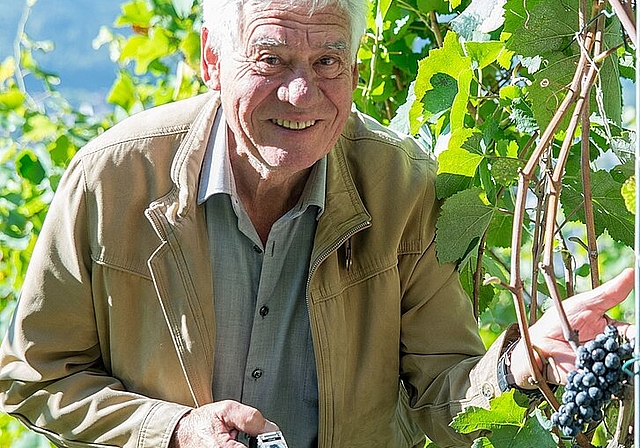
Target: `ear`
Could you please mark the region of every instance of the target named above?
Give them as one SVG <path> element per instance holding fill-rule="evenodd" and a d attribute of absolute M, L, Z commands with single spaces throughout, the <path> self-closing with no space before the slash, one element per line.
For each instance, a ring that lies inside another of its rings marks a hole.
<path fill-rule="evenodd" d="M 201 75 L 206 85 L 213 90 L 220 90 L 219 77 L 219 64 L 218 66 L 219 59 L 217 54 L 210 47 L 208 38 L 209 32 L 207 28 L 203 26 L 201 34 Z"/>
<path fill-rule="evenodd" d="M 358 85 L 359 78 L 359 74 L 358 63 L 354 61 L 352 72 L 352 90 L 355 91 Z"/>

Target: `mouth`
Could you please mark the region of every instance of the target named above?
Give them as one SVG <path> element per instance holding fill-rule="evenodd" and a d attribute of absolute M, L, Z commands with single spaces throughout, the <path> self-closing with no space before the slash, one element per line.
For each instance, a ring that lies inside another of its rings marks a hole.
<path fill-rule="evenodd" d="M 306 129 L 316 124 L 316 120 L 304 121 L 293 121 L 278 119 L 271 119 L 271 122 L 281 127 L 292 130 L 301 130 Z"/>

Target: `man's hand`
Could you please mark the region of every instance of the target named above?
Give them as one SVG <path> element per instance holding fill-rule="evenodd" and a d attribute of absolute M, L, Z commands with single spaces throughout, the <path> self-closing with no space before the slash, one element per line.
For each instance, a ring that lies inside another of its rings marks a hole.
<path fill-rule="evenodd" d="M 235 401 L 227 400 L 205 405 L 192 410 L 181 419 L 175 429 L 168 448 L 229 448 L 233 447 L 244 448 L 244 445 L 236 441 L 238 434 L 243 432 L 253 436 L 266 432 L 279 430 L 275 424 L 265 419 L 258 410 Z"/>
<path fill-rule="evenodd" d="M 572 329 L 577 330 L 581 343 L 594 339 L 597 334 L 602 333 L 606 325 L 611 324 L 615 325 L 622 336 L 633 337 L 634 326 L 621 322 L 615 321 L 605 315 L 606 311 L 623 301 L 633 289 L 634 283 L 634 269 L 627 269 L 615 278 L 593 290 L 576 295 L 563 301 L 563 306 Z M 550 308 L 530 329 L 531 341 L 537 352 L 549 361 L 543 367 L 543 362 L 534 351 L 539 367 L 549 382 L 561 384 L 566 383 L 566 376 L 569 371 L 574 370 L 575 353 L 564 337 L 559 317 L 555 308 Z M 511 371 L 518 386 L 525 388 L 533 387 L 527 380 L 532 376 L 527 359 L 525 343 L 521 340 L 516 346 L 511 356 Z"/>

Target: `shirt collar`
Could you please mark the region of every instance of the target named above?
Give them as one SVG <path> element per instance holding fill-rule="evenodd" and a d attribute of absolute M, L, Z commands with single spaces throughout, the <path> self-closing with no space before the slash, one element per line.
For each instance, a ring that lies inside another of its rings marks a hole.
<path fill-rule="evenodd" d="M 208 142 L 201 170 L 197 201 L 200 206 L 212 195 L 221 193 L 230 195 L 234 199 L 238 199 L 235 183 L 228 152 L 227 137 L 227 127 L 222 108 L 219 106 Z M 327 172 L 327 156 L 323 156 L 313 167 L 300 199 L 294 208 L 289 212 L 293 214 L 292 218 L 301 215 L 310 205 L 318 208 L 317 217 L 318 219 L 324 210 Z"/>

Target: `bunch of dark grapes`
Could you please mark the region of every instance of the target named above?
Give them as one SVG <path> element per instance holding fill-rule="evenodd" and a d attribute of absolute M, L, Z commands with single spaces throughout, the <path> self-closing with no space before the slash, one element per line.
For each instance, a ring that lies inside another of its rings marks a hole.
<path fill-rule="evenodd" d="M 565 437 L 574 437 L 580 433 L 586 424 L 600 421 L 604 418 L 603 407 L 621 392 L 627 377 L 622 368 L 624 362 L 632 357 L 633 347 L 632 342 L 623 342 L 615 326 L 610 325 L 605 328 L 604 333 L 600 334 L 594 339 L 579 347 L 576 353 L 575 370 L 569 372 L 561 405 L 551 418 L 553 424 L 559 428 Z"/>

